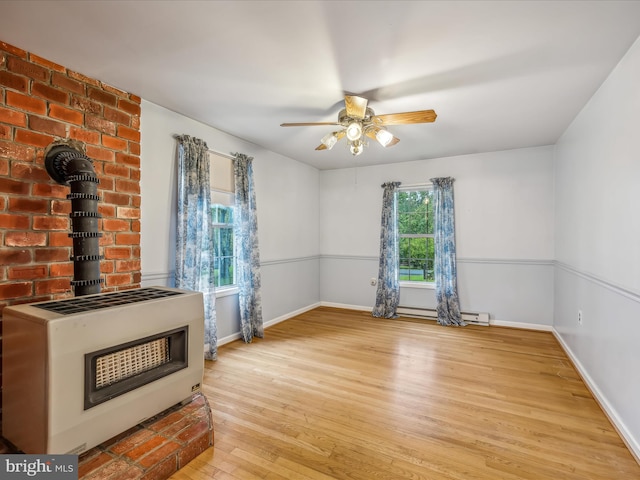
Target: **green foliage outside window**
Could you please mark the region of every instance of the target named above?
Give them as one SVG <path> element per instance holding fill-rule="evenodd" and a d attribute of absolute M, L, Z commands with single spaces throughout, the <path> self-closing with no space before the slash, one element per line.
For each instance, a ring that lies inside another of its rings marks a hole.
<path fill-rule="evenodd" d="M 234 255 L 233 214 L 233 207 L 216 204 L 212 206 L 212 217 L 214 229 L 214 253 L 215 287 L 225 286 L 234 284 L 234 271 L 235 259 Z"/>
<path fill-rule="evenodd" d="M 399 255 L 400 281 L 434 282 L 434 232 L 433 191 L 428 189 L 409 191 L 398 191 L 397 196 L 397 208 L 399 235 Z"/>

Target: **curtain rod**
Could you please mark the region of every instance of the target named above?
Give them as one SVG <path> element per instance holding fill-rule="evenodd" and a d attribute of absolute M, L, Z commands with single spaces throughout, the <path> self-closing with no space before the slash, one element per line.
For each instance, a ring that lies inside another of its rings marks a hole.
<path fill-rule="evenodd" d="M 421 187 L 431 187 L 433 186 L 432 182 L 424 182 L 426 183 L 406 184 L 401 183 L 401 184 L 398 188 L 399 190 L 403 189 L 407 189 Z"/>
<path fill-rule="evenodd" d="M 212 153 L 219 156 L 232 160 L 236 159 L 235 158 L 235 157 L 229 154 L 227 154 L 210 149 L 208 149 L 208 152 Z"/>
<path fill-rule="evenodd" d="M 208 152 L 234 161 L 235 157 L 233 155 L 227 154 L 208 148 Z M 173 137 L 175 139 L 179 139 L 182 135 L 174 134 Z"/>

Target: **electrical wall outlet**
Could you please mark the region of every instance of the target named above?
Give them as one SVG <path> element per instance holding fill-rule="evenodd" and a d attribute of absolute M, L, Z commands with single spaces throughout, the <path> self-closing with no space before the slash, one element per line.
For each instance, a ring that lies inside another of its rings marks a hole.
<path fill-rule="evenodd" d="M 578 324 L 581 325 L 583 324 L 583 315 L 581 310 L 578 310 Z"/>

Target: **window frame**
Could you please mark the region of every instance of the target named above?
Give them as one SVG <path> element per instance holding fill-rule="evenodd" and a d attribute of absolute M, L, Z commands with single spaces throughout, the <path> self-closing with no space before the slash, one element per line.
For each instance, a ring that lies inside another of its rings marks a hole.
<path fill-rule="evenodd" d="M 425 191 L 429 191 L 433 192 L 433 183 L 425 183 L 423 184 L 402 185 L 397 188 L 394 200 L 396 204 L 396 222 L 399 222 L 400 211 L 399 206 L 399 193 L 404 192 Z M 430 281 L 400 280 L 400 247 L 398 247 L 398 279 L 400 287 L 422 289 L 435 289 L 435 280 L 431 282 Z M 398 224 L 398 242 L 400 243 L 400 238 L 431 238 L 435 240 L 435 233 L 415 234 L 401 234 Z M 435 261 L 435 251 L 434 253 L 434 263 Z"/>
<path fill-rule="evenodd" d="M 216 297 L 222 297 L 238 293 L 239 289 L 236 276 L 237 270 L 237 251 L 235 239 L 235 230 L 233 222 L 229 223 L 221 223 L 212 220 L 211 226 L 214 237 L 214 242 L 218 231 L 223 228 L 230 228 L 233 236 L 233 283 L 221 286 L 215 285 Z M 230 187 L 234 190 L 230 190 L 219 188 L 215 188 L 212 181 L 210 185 L 211 199 L 211 213 L 213 216 L 213 207 L 217 205 L 221 205 L 225 207 L 231 207 L 232 215 L 232 219 L 235 214 L 235 206 L 232 201 L 230 205 L 224 205 L 213 201 L 214 194 L 229 195 L 233 198 L 235 194 L 235 188 L 233 182 L 230 182 Z M 209 151 L 210 170 L 212 179 L 215 177 L 215 160 L 224 161 L 232 161 L 231 158 L 216 152 Z M 215 248 L 213 254 L 214 262 L 216 261 Z"/>

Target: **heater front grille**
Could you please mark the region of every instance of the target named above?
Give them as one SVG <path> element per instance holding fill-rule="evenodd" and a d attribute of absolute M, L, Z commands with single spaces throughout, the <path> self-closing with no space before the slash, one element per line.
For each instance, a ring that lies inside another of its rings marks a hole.
<path fill-rule="evenodd" d="M 95 387 L 98 389 L 115 383 L 153 369 L 169 362 L 170 361 L 169 348 L 169 337 L 164 337 L 158 339 L 104 355 L 96 358 Z"/>
<path fill-rule="evenodd" d="M 34 304 L 32 306 L 63 315 L 69 315 L 107 308 L 164 298 L 183 294 L 183 292 L 159 289 L 160 288 L 142 288 L 140 289 L 128 290 L 97 295 L 84 296 L 61 300 Z"/>
<path fill-rule="evenodd" d="M 84 409 L 86 410 L 109 400 L 188 367 L 188 336 L 189 326 L 185 325 L 176 329 L 122 344 L 85 354 L 85 382 Z"/>

